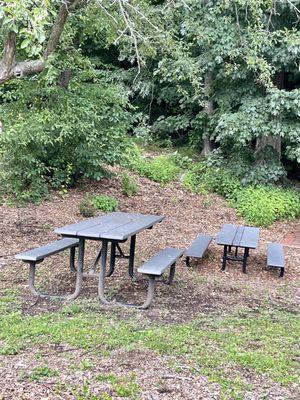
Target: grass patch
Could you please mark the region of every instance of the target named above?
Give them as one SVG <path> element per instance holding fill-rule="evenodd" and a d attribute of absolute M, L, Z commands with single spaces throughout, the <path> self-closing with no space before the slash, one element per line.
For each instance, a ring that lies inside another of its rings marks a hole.
<path fill-rule="evenodd" d="M 129 397 L 133 400 L 140 392 L 141 388 L 137 383 L 134 374 L 127 376 L 117 376 L 113 374 L 99 374 L 96 378 L 97 381 L 109 383 L 112 387 L 117 396 L 124 397 Z"/>
<path fill-rule="evenodd" d="M 38 366 L 32 369 L 32 371 L 28 374 L 23 374 L 23 375 L 19 377 L 24 380 L 24 379 L 32 381 L 39 382 L 43 380 L 44 378 L 55 377 L 59 376 L 59 375 L 58 371 L 51 369 L 49 366 L 45 365 L 43 366 Z"/>
<path fill-rule="evenodd" d="M 300 331 L 299 320 L 297 315 L 284 311 L 276 311 L 262 310 L 255 314 L 246 309 L 231 316 L 203 316 L 198 320 L 185 325 L 157 326 L 145 328 L 132 321 L 123 321 L 113 316 L 107 317 L 94 310 L 87 312 L 84 306 L 75 304 L 68 307 L 65 311 L 34 316 L 24 316 L 18 311 L 7 311 L 0 314 L 0 340 L 3 344 L 0 350 L 0 354 L 15 354 L 26 348 L 45 344 L 65 343 L 79 348 L 92 350 L 96 353 L 107 355 L 114 349 L 124 348 L 129 350 L 135 348 L 151 349 L 159 354 L 182 357 L 197 367 L 197 371 L 220 385 L 224 393 L 228 393 L 229 387 L 237 393 L 246 389 L 248 383 L 243 381 L 237 372 L 233 377 L 231 371 L 249 370 L 258 375 L 265 375 L 275 382 L 287 384 L 297 381 L 297 348 Z M 107 376 L 98 376 L 98 380 L 105 379 L 116 385 L 126 386 L 127 382 L 120 382 L 115 378 Z M 120 393 L 139 389 L 134 385 L 128 388 L 118 389 Z M 47 370 L 36 371 L 36 377 L 47 372 Z"/>

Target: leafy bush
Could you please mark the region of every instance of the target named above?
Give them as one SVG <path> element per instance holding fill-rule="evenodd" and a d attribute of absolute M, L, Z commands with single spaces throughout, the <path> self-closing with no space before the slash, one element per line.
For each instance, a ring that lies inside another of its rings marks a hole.
<path fill-rule="evenodd" d="M 83 217 L 87 218 L 95 216 L 96 210 L 92 200 L 92 198 L 91 196 L 87 196 L 80 202 L 79 209 L 80 213 Z"/>
<path fill-rule="evenodd" d="M 16 93 L 20 93 L 20 100 L 13 102 L 2 98 L 3 104 L 0 104 L 1 118 L 4 123 L 4 131 L 0 136 L 0 154 L 1 186 L 5 192 L 24 200 L 37 200 L 46 195 L 49 188 L 59 188 L 73 185 L 81 176 L 99 180 L 103 175 L 103 165 L 112 164 L 120 160 L 126 145 L 125 134 L 131 123 L 132 117 L 128 111 L 128 99 L 119 86 L 102 82 L 98 84 L 82 82 L 77 82 L 67 90 L 54 86 L 50 88 L 41 88 L 33 84 L 27 87 L 25 79 Z"/>
<path fill-rule="evenodd" d="M 124 195 L 128 197 L 130 197 L 134 195 L 138 192 L 139 187 L 138 186 L 128 174 L 123 174 L 122 177 L 122 190 Z"/>
<path fill-rule="evenodd" d="M 248 224 L 266 226 L 271 224 L 277 220 L 290 219 L 294 219 L 300 216 L 300 196 L 298 192 L 291 190 L 269 186 L 261 186 L 257 187 L 250 186 L 240 189 L 236 194 L 236 199 L 231 202 L 237 210 L 238 214 L 244 217 Z"/>
<path fill-rule="evenodd" d="M 205 164 L 203 163 L 197 163 L 193 165 L 191 169 L 187 171 L 183 178 L 182 182 L 185 187 L 189 190 L 196 193 L 202 193 L 206 191 L 207 191 L 203 185 L 203 176 L 205 172 L 206 168 Z"/>
<path fill-rule="evenodd" d="M 220 194 L 227 198 L 231 198 L 235 197 L 235 193 L 240 189 L 242 185 L 238 178 L 234 176 L 232 172 L 223 168 L 208 168 L 205 163 L 197 163 L 188 171 L 183 180 L 183 185 L 190 190 L 197 193 L 204 193 L 209 191 Z"/>
<path fill-rule="evenodd" d="M 178 177 L 180 171 L 180 167 L 175 164 L 168 156 L 162 155 L 157 157 L 153 159 L 148 159 L 143 156 L 141 152 L 137 146 L 132 146 L 128 149 L 124 162 L 123 160 L 123 165 L 145 177 L 157 182 L 165 184 L 174 180 Z"/>
<path fill-rule="evenodd" d="M 95 216 L 97 210 L 100 210 L 104 212 L 111 212 L 116 210 L 118 206 L 118 200 L 110 196 L 104 195 L 87 195 L 81 202 L 79 206 L 79 210 L 82 216 L 83 216 L 87 218 Z"/>
<path fill-rule="evenodd" d="M 116 210 L 118 206 L 118 200 L 113 197 L 105 195 L 95 195 L 97 196 L 93 196 L 92 201 L 93 204 L 96 209 L 99 210 L 106 212 L 111 212 Z"/>

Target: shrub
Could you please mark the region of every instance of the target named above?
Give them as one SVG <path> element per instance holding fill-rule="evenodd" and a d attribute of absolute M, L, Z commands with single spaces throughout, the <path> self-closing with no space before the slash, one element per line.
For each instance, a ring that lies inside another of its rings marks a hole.
<path fill-rule="evenodd" d="M 118 200 L 113 197 L 105 195 L 95 195 L 97 196 L 93 196 L 92 201 L 93 204 L 96 209 L 99 210 L 106 212 L 111 212 L 116 210 L 118 206 Z"/>
<path fill-rule="evenodd" d="M 26 87 L 25 80 L 21 83 L 15 98 L 21 98 L 15 102 L 10 101 L 0 105 L 1 119 L 4 123 L 4 130 L 0 136 L 0 178 L 3 191 L 24 200 L 38 200 L 47 194 L 49 188 L 59 188 L 73 185 L 81 176 L 98 180 L 103 177 L 103 164 L 113 164 L 121 159 L 126 145 L 125 136 L 133 118 L 128 111 L 128 99 L 126 93 L 123 94 L 119 86 L 102 82 L 98 84 L 82 82 L 77 82 L 67 90 L 62 89 L 56 86 L 44 88 L 33 85 Z"/>
<path fill-rule="evenodd" d="M 143 157 L 141 152 L 137 146 L 132 146 L 127 150 L 125 159 L 122 164 L 128 168 L 136 172 L 140 175 L 148 178 L 154 181 L 165 184 L 174 180 L 178 177 L 180 171 L 180 167 L 173 162 L 170 157 L 163 155 L 150 159 Z"/>
<path fill-rule="evenodd" d="M 80 202 L 79 209 L 80 213 L 83 217 L 87 218 L 95 216 L 96 210 L 92 200 L 92 198 L 91 196 L 87 196 Z"/>
<path fill-rule="evenodd" d="M 173 163 L 167 156 L 159 156 L 152 160 L 143 160 L 138 167 L 138 172 L 142 175 L 154 181 L 162 183 L 167 183 L 176 179 L 181 169 Z"/>
<path fill-rule="evenodd" d="M 190 190 L 197 193 L 204 193 L 210 191 L 222 195 L 227 198 L 234 198 L 236 193 L 242 186 L 240 180 L 230 171 L 226 169 L 222 168 L 208 168 L 205 163 L 201 162 L 194 165 L 186 174 L 183 180 L 183 185 Z"/>
<path fill-rule="evenodd" d="M 182 183 L 183 183 L 184 188 L 185 187 L 189 190 L 196 193 L 202 193 L 206 191 L 207 191 L 204 186 L 203 183 L 203 176 L 205 172 L 206 168 L 204 163 L 197 163 L 192 166 L 192 168 L 184 175 Z"/>
<path fill-rule="evenodd" d="M 237 192 L 241 189 L 242 185 L 239 179 L 230 171 L 226 169 L 219 168 L 215 169 L 207 169 L 203 177 L 204 186 L 210 191 L 222 195 L 227 198 L 235 198 Z"/>
<path fill-rule="evenodd" d="M 272 224 L 275 220 L 294 219 L 300 216 L 300 196 L 298 192 L 291 190 L 269 186 L 261 186 L 257 187 L 249 186 L 239 190 L 236 194 L 236 198 L 232 202 L 233 206 L 237 209 L 238 214 L 244 217 L 248 224 L 266 226 Z"/>
<path fill-rule="evenodd" d="M 134 195 L 138 192 L 139 187 L 138 186 L 128 174 L 123 174 L 122 177 L 122 190 L 124 195 L 128 197 L 130 197 Z"/>

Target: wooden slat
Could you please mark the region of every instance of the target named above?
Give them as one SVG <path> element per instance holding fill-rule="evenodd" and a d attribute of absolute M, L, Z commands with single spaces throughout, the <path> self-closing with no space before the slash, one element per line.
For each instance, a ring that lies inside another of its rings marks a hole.
<path fill-rule="evenodd" d="M 79 239 L 65 238 L 60 240 L 46 245 L 41 247 L 30 250 L 27 251 L 16 255 L 15 258 L 18 259 L 25 261 L 38 261 L 45 258 L 46 257 L 53 255 L 59 252 L 78 245 Z"/>
<path fill-rule="evenodd" d="M 114 229 L 119 228 L 129 223 L 127 220 L 127 222 L 115 220 L 112 220 L 107 222 L 95 225 L 91 227 L 77 231 L 77 236 L 79 237 L 94 238 L 101 238 L 102 236 L 103 235 L 108 234 Z"/>
<path fill-rule="evenodd" d="M 216 243 L 220 245 L 232 245 L 238 227 L 237 225 L 229 224 L 224 224 L 221 229 L 221 230 L 217 236 L 216 239 Z"/>
<path fill-rule="evenodd" d="M 259 228 L 252 227 L 248 227 L 246 226 L 244 230 L 243 235 L 240 242 L 240 247 L 245 247 L 254 249 L 257 248 L 259 240 Z"/>
<path fill-rule="evenodd" d="M 267 265 L 271 267 L 285 267 L 285 262 L 283 246 L 281 244 L 277 243 L 269 243 L 267 249 Z"/>
<path fill-rule="evenodd" d="M 164 219 L 164 216 L 147 215 L 118 212 L 113 212 L 100 217 L 93 218 L 59 228 L 55 229 L 55 233 L 67 236 L 92 238 L 97 239 L 104 239 L 123 240 L 141 231 L 150 227 Z"/>
<path fill-rule="evenodd" d="M 184 251 L 178 249 L 172 248 L 166 248 L 155 255 L 149 260 L 142 265 L 138 270 L 138 272 L 145 274 L 160 276 L 169 267 L 180 257 L 181 257 Z"/>
<path fill-rule="evenodd" d="M 240 246 L 240 244 L 244 231 L 245 227 L 243 226 L 238 226 L 238 228 L 236 232 L 235 237 L 234 237 L 232 245 L 235 246 Z"/>
<path fill-rule="evenodd" d="M 212 240 L 212 236 L 208 235 L 199 235 L 193 242 L 191 246 L 185 251 L 185 256 L 192 257 L 202 258 L 205 252 Z"/>
<path fill-rule="evenodd" d="M 59 234 L 64 235 L 76 236 L 80 230 L 86 229 L 105 222 L 105 221 L 109 221 L 112 217 L 112 215 L 111 214 L 107 214 L 105 215 L 100 217 L 90 218 L 79 222 L 74 224 L 67 225 L 63 227 L 57 228 L 55 229 L 55 233 Z"/>
<path fill-rule="evenodd" d="M 162 221 L 164 218 L 164 216 L 145 215 L 141 215 L 140 218 L 135 221 L 130 222 L 119 227 L 106 232 L 101 234 L 101 238 L 116 240 L 123 240 L 153 226 L 155 224 Z"/>

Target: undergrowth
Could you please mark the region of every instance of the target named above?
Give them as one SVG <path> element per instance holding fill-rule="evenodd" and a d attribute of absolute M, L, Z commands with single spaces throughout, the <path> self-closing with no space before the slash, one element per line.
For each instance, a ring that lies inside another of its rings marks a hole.
<path fill-rule="evenodd" d="M 238 177 L 230 170 L 223 168 L 216 168 L 208 167 L 203 163 L 196 163 L 188 170 L 183 179 L 183 184 L 187 189 L 196 193 L 202 193 L 213 192 L 223 196 L 228 200 L 230 205 L 236 208 L 238 214 L 244 218 L 246 222 L 252 225 L 263 226 L 267 226 L 278 220 L 285 220 L 294 219 L 300 217 L 300 194 L 296 190 L 269 185 L 243 185 Z"/>

